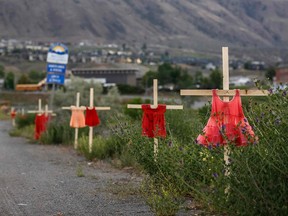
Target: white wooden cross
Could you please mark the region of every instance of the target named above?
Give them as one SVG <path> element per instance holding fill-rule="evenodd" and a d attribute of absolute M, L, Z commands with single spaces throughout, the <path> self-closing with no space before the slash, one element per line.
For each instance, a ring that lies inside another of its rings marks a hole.
<path fill-rule="evenodd" d="M 229 90 L 229 64 L 228 51 L 228 47 L 222 47 L 222 57 L 223 77 L 223 90 L 217 90 L 217 95 L 222 96 L 224 96 L 222 101 L 229 101 L 229 96 L 234 96 L 235 94 L 235 90 Z M 185 96 L 212 96 L 212 91 L 210 90 L 199 90 L 201 89 L 195 90 L 189 90 L 185 89 L 180 91 L 180 95 Z M 264 96 L 268 95 L 268 91 L 264 90 L 240 90 L 240 95 L 243 96 Z M 227 168 L 229 164 L 229 161 L 230 149 L 228 145 L 224 145 L 224 159 L 226 167 L 225 171 L 225 175 L 228 176 L 230 171 Z"/>
<path fill-rule="evenodd" d="M 158 81 L 157 79 L 153 79 L 153 105 L 151 105 L 152 110 L 153 109 L 156 109 L 158 106 Z M 157 156 L 158 148 L 158 139 L 156 138 L 154 138 L 154 158 L 158 157 Z M 142 108 L 142 104 L 129 104 L 128 103 L 127 108 L 137 109 L 141 109 Z M 183 105 L 166 105 L 166 109 L 183 109 Z"/>
<path fill-rule="evenodd" d="M 89 100 L 90 100 L 89 106 L 88 108 L 90 109 L 95 108 L 97 112 L 98 111 L 109 110 L 112 108 L 108 107 L 94 107 L 94 89 L 92 88 L 90 88 L 90 96 Z M 93 152 L 92 151 L 93 137 L 93 127 L 89 127 L 89 153 Z M 84 106 L 79 106 L 78 101 L 78 99 L 80 104 L 80 92 L 79 95 L 79 100 L 77 95 L 76 103 L 76 107 L 80 108 L 78 109 L 86 110 L 86 107 Z M 71 109 L 71 107 L 62 107 L 62 109 Z M 76 130 L 75 132 L 75 140 L 76 138 Z M 77 140 L 78 138 L 78 133 L 77 135 Z"/>
<path fill-rule="evenodd" d="M 15 121 L 16 116 L 14 116 L 12 118 L 12 114 L 15 114 L 16 115 L 16 112 L 14 107 L 11 107 L 10 115 L 11 115 L 12 122 L 12 126 L 15 127 L 16 124 Z"/>
<path fill-rule="evenodd" d="M 76 95 L 76 108 L 74 105 L 74 108 L 79 109 L 83 109 L 83 107 L 80 107 L 80 92 L 77 92 Z M 75 133 L 74 144 L 74 148 L 77 149 L 78 147 L 78 134 L 79 128 L 75 128 Z M 73 106 L 69 106 L 71 107 L 62 107 L 62 109 L 67 109 L 71 110 Z"/>
<path fill-rule="evenodd" d="M 28 110 L 27 113 L 32 113 L 41 114 L 45 113 L 46 117 L 49 113 L 50 114 L 54 116 L 57 115 L 53 113 L 53 111 L 48 109 L 48 105 L 45 105 L 45 109 L 43 111 L 42 106 L 42 101 L 40 98 L 38 101 L 38 110 Z"/>

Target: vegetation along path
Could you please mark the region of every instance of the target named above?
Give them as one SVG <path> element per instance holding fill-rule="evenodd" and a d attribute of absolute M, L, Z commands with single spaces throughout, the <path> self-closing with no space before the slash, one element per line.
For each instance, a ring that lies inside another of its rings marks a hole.
<path fill-rule="evenodd" d="M 82 157 L 78 155 L 71 147 L 51 146 L 32 144 L 27 143 L 26 139 L 20 138 L 10 137 L 9 132 L 11 123 L 7 121 L 0 121 L 0 215 L 11 216 L 25 215 L 30 216 L 54 216 L 83 215 L 88 216 L 103 215 L 153 215 L 144 201 L 140 197 L 137 189 L 141 179 L 127 170 L 118 170 L 104 163 L 89 163 Z"/>

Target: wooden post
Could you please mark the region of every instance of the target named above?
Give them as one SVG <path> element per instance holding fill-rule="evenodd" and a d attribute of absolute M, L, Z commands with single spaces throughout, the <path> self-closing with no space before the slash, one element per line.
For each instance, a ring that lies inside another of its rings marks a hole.
<path fill-rule="evenodd" d="M 74 148 L 77 149 L 78 147 L 78 137 L 79 129 L 77 128 L 75 128 L 75 132 L 74 143 Z M 80 92 L 77 92 L 76 97 L 76 107 L 79 107 L 80 105 Z"/>
<path fill-rule="evenodd" d="M 78 147 L 78 140 L 79 128 L 75 128 L 74 144 L 74 149 L 77 149 Z M 76 95 L 76 106 L 75 108 L 81 109 L 85 110 L 84 109 L 83 107 L 80 107 L 80 92 L 77 92 Z M 62 107 L 62 109 L 70 109 L 71 111 L 72 107 L 72 106 L 68 107 Z"/>
<path fill-rule="evenodd" d="M 155 108 L 158 107 L 158 81 L 157 79 L 153 79 L 153 105 Z M 158 150 L 158 139 L 156 138 L 154 138 L 154 156 L 155 160 L 157 158 Z"/>
<path fill-rule="evenodd" d="M 12 126 L 15 127 L 16 125 L 15 121 L 16 115 L 15 108 L 13 107 L 11 107 L 10 115 L 11 115 L 12 122 Z"/>
<path fill-rule="evenodd" d="M 158 81 L 159 80 L 155 79 L 153 81 L 153 105 L 151 105 L 152 110 L 153 109 L 156 109 L 158 106 Z M 154 158 L 156 161 L 158 150 L 158 139 L 156 138 L 154 138 Z M 166 109 L 183 109 L 183 105 L 168 105 L 167 104 Z M 129 104 L 128 103 L 127 108 L 140 109 L 142 108 L 142 104 Z"/>
<path fill-rule="evenodd" d="M 90 154 L 92 152 L 93 136 L 93 127 L 89 127 L 89 150 Z M 93 108 L 94 104 L 94 89 L 92 88 L 90 88 L 90 99 L 89 99 L 90 101 L 89 108 Z"/>
<path fill-rule="evenodd" d="M 229 62 L 228 47 L 222 47 L 222 58 L 223 76 L 223 90 L 229 90 Z M 225 145 L 224 148 L 224 153 L 225 169 L 225 174 L 227 177 L 230 173 L 229 164 L 230 147 L 227 145 Z M 229 97 L 223 97 L 223 101 L 227 102 L 229 101 Z M 225 124 L 228 122 L 224 122 Z M 226 121 L 228 120 L 226 119 L 225 119 Z"/>

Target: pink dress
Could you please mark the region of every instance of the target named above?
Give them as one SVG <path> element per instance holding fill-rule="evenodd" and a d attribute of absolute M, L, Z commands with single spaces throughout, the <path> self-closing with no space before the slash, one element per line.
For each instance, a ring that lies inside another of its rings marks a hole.
<path fill-rule="evenodd" d="M 213 89 L 212 104 L 212 108 L 210 117 L 207 124 L 203 130 L 203 134 L 199 135 L 197 139 L 197 143 L 207 146 L 215 147 L 216 146 L 228 144 L 234 144 L 237 146 L 244 146 L 250 143 L 255 143 L 255 135 L 252 129 L 244 115 L 242 108 L 242 105 L 239 91 L 237 88 L 236 93 L 231 101 L 225 102 L 220 99 L 215 89 Z"/>

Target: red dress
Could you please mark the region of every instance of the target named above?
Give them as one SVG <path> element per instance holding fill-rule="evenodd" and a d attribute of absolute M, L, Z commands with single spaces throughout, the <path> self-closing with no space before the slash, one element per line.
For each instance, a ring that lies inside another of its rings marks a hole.
<path fill-rule="evenodd" d="M 96 110 L 94 106 L 94 108 L 90 109 L 87 107 L 86 106 L 85 120 L 85 124 L 88 126 L 92 127 L 96 126 L 100 124 L 100 120 L 99 118 Z"/>
<path fill-rule="evenodd" d="M 145 136 L 152 138 L 155 137 L 166 137 L 165 118 L 164 114 L 166 111 L 166 105 L 158 105 L 158 107 L 154 109 L 152 109 L 150 105 L 143 104 L 142 107 L 143 112 L 142 125 L 142 135 Z"/>
<path fill-rule="evenodd" d="M 237 146 L 244 146 L 255 141 L 255 136 L 253 131 L 247 120 L 244 115 L 242 108 L 241 100 L 239 91 L 237 88 L 236 93 L 231 101 L 227 102 L 222 101 L 217 94 L 216 90 L 213 88 L 212 104 L 212 108 L 210 117 L 207 124 L 203 130 L 203 134 L 199 135 L 197 139 L 197 143 L 207 146 L 216 147 L 214 146 L 224 145 L 228 143 L 233 143 Z"/>
<path fill-rule="evenodd" d="M 15 112 L 17 111 L 12 111 L 11 110 L 10 115 L 13 120 L 15 118 L 17 113 Z"/>
<path fill-rule="evenodd" d="M 47 122 L 49 121 L 49 116 L 47 116 L 44 114 L 36 114 L 35 121 L 35 132 L 34 137 L 37 141 L 39 139 L 41 135 L 46 129 Z"/>

